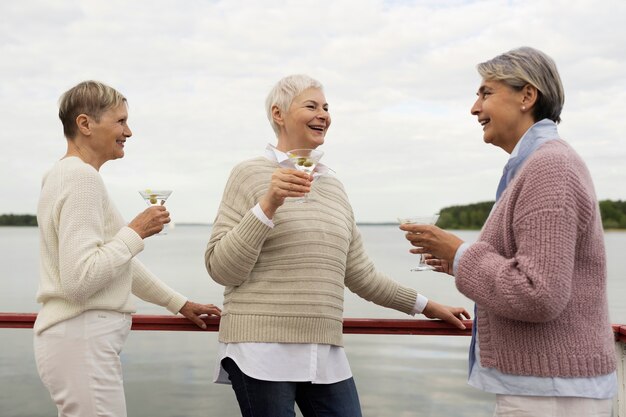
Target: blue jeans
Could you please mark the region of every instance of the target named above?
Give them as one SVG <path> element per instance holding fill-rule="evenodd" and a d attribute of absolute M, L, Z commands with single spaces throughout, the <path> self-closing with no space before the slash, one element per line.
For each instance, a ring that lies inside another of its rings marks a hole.
<path fill-rule="evenodd" d="M 304 417 L 362 417 L 358 395 L 353 378 L 331 384 L 313 384 L 309 382 L 281 382 L 265 381 L 252 378 L 244 374 L 232 359 L 224 358 L 221 365 L 228 374 L 243 417 L 295 417 L 294 405 L 297 404 Z"/>

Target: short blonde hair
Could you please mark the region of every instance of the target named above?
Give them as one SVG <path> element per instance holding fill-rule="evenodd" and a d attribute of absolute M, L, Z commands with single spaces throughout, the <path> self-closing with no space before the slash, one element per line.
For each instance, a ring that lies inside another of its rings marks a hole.
<path fill-rule="evenodd" d="M 546 54 L 536 49 L 529 47 L 520 47 L 500 55 L 490 60 L 477 65 L 478 72 L 484 80 L 502 81 L 518 91 L 528 84 L 534 86 L 539 92 L 537 101 L 533 110 L 533 115 L 535 122 L 547 118 L 557 123 L 561 121 L 560 116 L 564 103 L 564 92 L 561 80 L 555 62 Z"/>
<path fill-rule="evenodd" d="M 323 90 L 322 84 L 316 80 L 304 74 L 295 74 L 283 78 L 272 88 L 265 101 L 267 117 L 276 135 L 279 134 L 280 128 L 274 121 L 272 113 L 272 108 L 275 104 L 282 112 L 287 112 L 294 99 L 305 90 L 312 88 Z"/>
<path fill-rule="evenodd" d="M 76 118 L 81 114 L 85 114 L 99 121 L 103 113 L 122 104 L 127 102 L 126 98 L 116 90 L 98 81 L 89 80 L 80 83 L 63 93 L 59 100 L 59 117 L 62 123 L 65 137 L 72 140 L 78 133 L 78 128 L 76 124 Z"/>

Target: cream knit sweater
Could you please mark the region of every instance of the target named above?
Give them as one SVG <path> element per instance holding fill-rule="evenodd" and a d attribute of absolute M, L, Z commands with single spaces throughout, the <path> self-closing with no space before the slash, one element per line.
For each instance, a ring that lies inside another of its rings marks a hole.
<path fill-rule="evenodd" d="M 131 292 L 146 301 L 163 306 L 176 315 L 187 299 L 164 284 L 146 269 L 134 256 L 143 250 L 144 242 L 132 229 L 128 228 L 108 196 L 103 182 L 98 172 L 90 165 L 75 157 L 68 157 L 57 162 L 51 170 L 44 176 L 37 213 L 40 235 L 40 279 L 37 301 L 43 305 L 38 315 L 34 328 L 38 334 L 55 324 L 78 315 L 87 310 L 100 309 L 134 313 L 135 309 L 130 299 Z"/>
<path fill-rule="evenodd" d="M 251 211 L 267 190 L 271 175 L 279 165 L 261 157 L 241 163 L 234 168 L 228 181 L 205 254 L 206 267 L 212 278 L 225 287 L 223 311 L 220 326 L 219 340 L 226 343 L 249 342 L 310 343 L 342 345 L 343 288 L 347 287 L 361 297 L 377 304 L 407 313 L 412 312 L 417 295 L 415 290 L 404 287 L 377 271 L 365 252 L 348 199 L 340 182 L 330 175 L 318 177 L 314 182 L 310 196 L 314 201 L 299 203 L 288 200 L 277 211 L 273 219 L 275 227 L 271 228 L 260 221 Z"/>

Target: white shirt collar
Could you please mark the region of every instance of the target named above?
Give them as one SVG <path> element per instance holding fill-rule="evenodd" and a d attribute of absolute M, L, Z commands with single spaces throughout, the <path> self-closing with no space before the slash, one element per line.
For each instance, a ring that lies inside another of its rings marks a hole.
<path fill-rule="evenodd" d="M 268 143 L 265 149 L 264 155 L 267 159 L 271 161 L 276 162 L 282 167 L 295 168 L 293 164 L 289 159 L 286 153 L 279 150 L 273 145 Z M 328 172 L 332 170 L 323 164 L 318 162 L 314 170 L 313 176 L 323 175 L 328 174 Z"/>

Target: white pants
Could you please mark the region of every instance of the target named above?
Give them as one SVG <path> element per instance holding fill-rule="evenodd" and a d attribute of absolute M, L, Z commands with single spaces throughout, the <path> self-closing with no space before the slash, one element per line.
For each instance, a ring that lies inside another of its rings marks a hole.
<path fill-rule="evenodd" d="M 41 380 L 49 391 L 52 398 L 58 409 L 58 417 L 127 417 L 121 364 L 119 355 L 129 333 L 132 320 L 130 314 L 104 310 L 90 310 L 76 317 L 57 324 L 34 337 L 34 350 L 37 367 Z"/>
<path fill-rule="evenodd" d="M 597 399 L 573 397 L 551 397 L 529 396 L 499 395 L 496 396 L 496 405 L 494 417 L 611 417 L 613 401 L 612 399 Z"/>

